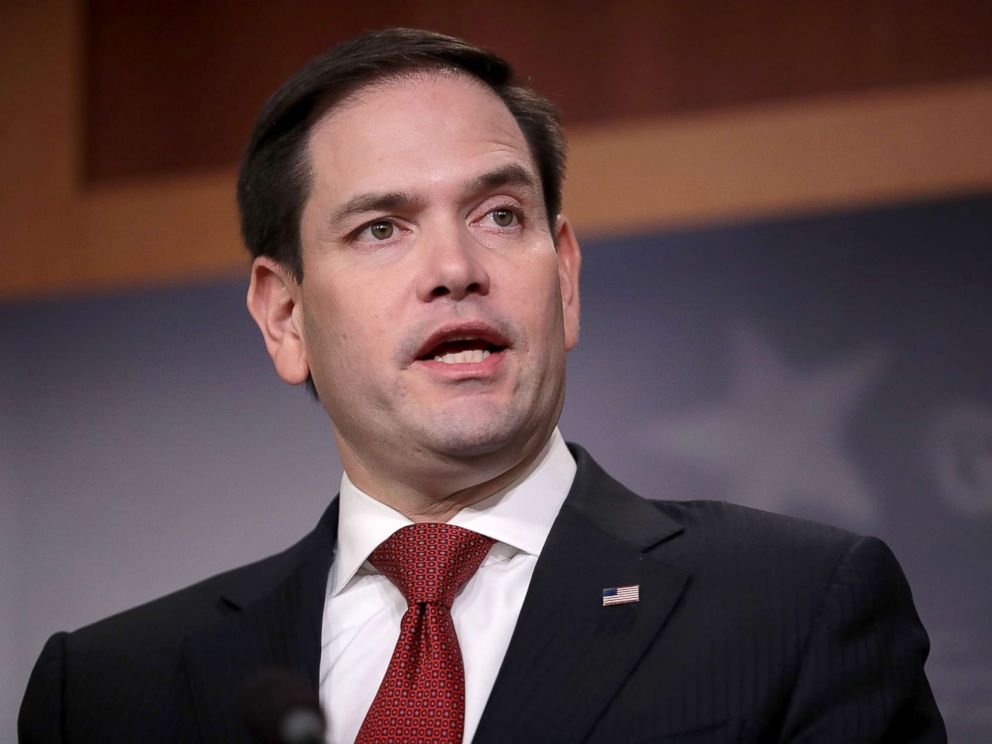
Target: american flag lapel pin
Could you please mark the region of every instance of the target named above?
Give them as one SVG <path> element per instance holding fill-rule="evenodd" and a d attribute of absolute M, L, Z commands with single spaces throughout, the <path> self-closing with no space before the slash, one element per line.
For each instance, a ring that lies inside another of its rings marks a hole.
<path fill-rule="evenodd" d="M 639 585 L 630 585 L 628 586 L 610 587 L 602 589 L 602 603 L 604 607 L 614 605 L 626 604 L 639 602 Z"/>

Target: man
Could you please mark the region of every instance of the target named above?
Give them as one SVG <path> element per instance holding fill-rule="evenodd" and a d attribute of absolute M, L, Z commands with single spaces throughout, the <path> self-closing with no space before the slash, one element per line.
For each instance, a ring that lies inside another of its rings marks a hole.
<path fill-rule="evenodd" d="M 560 741 L 797 742 L 944 741 L 943 727 L 922 668 L 929 647 L 901 571 L 884 544 L 827 527 L 718 503 L 643 500 L 610 479 L 580 447 L 566 448 L 556 427 L 564 398 L 565 354 L 579 339 L 579 245 L 560 211 L 563 144 L 554 110 L 545 100 L 511 82 L 506 63 L 463 42 L 426 32 L 395 30 L 364 35 L 316 59 L 284 85 L 262 111 L 243 163 L 238 190 L 245 239 L 254 257 L 247 302 L 281 378 L 310 385 L 329 414 L 344 470 L 340 492 L 314 532 L 286 552 L 48 642 L 32 676 L 19 721 L 22 741 L 230 741 L 245 738 L 235 701 L 246 679 L 262 667 L 290 667 L 320 692 L 332 741 Z"/>

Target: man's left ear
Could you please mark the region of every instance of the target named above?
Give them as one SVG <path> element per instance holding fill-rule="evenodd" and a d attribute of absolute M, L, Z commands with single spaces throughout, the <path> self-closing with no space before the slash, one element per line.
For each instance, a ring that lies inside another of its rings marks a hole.
<path fill-rule="evenodd" d="M 571 350 L 578 343 L 580 306 L 579 297 L 579 277 L 581 261 L 581 252 L 574 233 L 568 220 L 563 216 L 559 216 L 556 223 L 556 243 L 558 262 L 558 270 L 562 303 L 565 345 L 566 350 Z"/>

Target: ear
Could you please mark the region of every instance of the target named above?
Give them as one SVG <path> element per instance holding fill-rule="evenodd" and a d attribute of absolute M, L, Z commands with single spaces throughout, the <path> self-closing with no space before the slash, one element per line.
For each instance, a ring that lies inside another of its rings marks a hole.
<path fill-rule="evenodd" d="M 298 384 L 305 382 L 309 374 L 309 369 L 299 316 L 301 292 L 299 284 L 282 265 L 268 257 L 260 256 L 253 261 L 247 297 L 247 305 L 249 312 L 261 331 L 268 353 L 272 359 L 278 375 L 287 383 Z"/>
<path fill-rule="evenodd" d="M 570 350 L 578 344 L 580 307 L 579 296 L 579 277 L 581 261 L 581 254 L 579 246 L 570 224 L 565 217 L 559 215 L 556 225 L 558 268 L 563 314 L 565 345 L 566 350 Z"/>

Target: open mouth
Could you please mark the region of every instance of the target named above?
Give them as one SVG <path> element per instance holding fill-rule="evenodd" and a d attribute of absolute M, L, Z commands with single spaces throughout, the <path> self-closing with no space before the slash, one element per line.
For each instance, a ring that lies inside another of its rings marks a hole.
<path fill-rule="evenodd" d="M 441 329 L 435 333 L 424 343 L 416 357 L 418 361 L 433 362 L 450 365 L 471 364 L 479 364 L 507 349 L 510 344 L 500 334 L 486 324 L 471 324 Z"/>
<path fill-rule="evenodd" d="M 423 361 L 433 361 L 448 364 L 465 364 L 480 363 L 493 354 L 503 351 L 506 347 L 502 345 L 489 342 L 483 339 L 475 338 L 445 340 L 434 347 L 419 359 Z"/>

